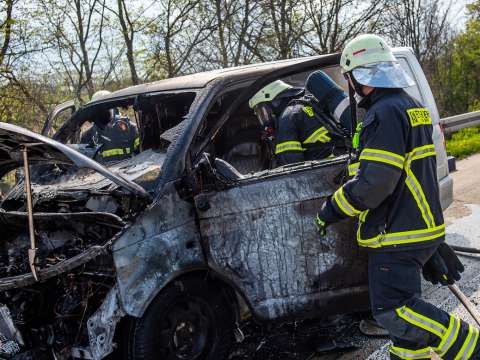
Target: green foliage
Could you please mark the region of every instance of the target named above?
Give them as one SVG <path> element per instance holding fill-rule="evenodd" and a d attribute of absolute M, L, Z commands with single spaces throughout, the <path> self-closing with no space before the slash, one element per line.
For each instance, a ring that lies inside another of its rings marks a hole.
<path fill-rule="evenodd" d="M 430 76 L 430 82 L 437 100 L 437 103 L 442 116 L 458 114 L 474 110 L 474 109 L 480 101 L 480 68 L 480 0 L 477 1 L 467 6 L 469 19 L 466 25 L 466 29 L 453 38 L 450 43 L 445 46 L 444 52 L 436 61 L 436 73 Z"/>
<path fill-rule="evenodd" d="M 468 156 L 475 153 L 480 152 L 480 127 L 469 128 L 463 129 L 455 133 L 450 139 L 446 141 L 447 152 L 452 155 L 460 159 Z"/>

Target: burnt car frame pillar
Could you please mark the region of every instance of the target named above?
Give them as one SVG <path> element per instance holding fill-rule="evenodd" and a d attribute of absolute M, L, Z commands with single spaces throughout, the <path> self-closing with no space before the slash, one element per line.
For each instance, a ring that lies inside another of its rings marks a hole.
<path fill-rule="evenodd" d="M 28 222 L 29 227 L 30 247 L 28 251 L 29 266 L 36 281 L 38 281 L 38 278 L 35 265 L 36 253 L 37 250 L 36 245 L 34 224 L 33 215 L 32 193 L 31 188 L 30 170 L 29 166 L 28 155 L 28 146 L 25 145 L 22 149 L 23 160 L 24 166 L 24 177 L 26 197 L 27 202 Z"/>

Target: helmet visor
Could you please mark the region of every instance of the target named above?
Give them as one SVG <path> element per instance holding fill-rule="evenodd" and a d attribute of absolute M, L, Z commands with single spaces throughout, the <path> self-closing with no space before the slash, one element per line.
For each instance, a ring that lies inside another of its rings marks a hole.
<path fill-rule="evenodd" d="M 261 103 L 254 107 L 254 112 L 262 126 L 270 126 L 273 122 L 273 118 L 270 106 L 264 103 Z"/>
<path fill-rule="evenodd" d="M 398 62 L 382 62 L 379 63 L 358 67 L 352 70 L 353 75 L 356 81 L 362 85 L 381 88 L 406 88 L 415 85 L 415 83 L 407 73 L 406 73 Z"/>

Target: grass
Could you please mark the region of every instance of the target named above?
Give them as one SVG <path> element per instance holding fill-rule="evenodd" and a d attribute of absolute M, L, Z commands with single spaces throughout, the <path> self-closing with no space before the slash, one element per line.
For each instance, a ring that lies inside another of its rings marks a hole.
<path fill-rule="evenodd" d="M 480 152 L 480 127 L 475 127 L 462 129 L 457 132 L 453 134 L 451 138 L 446 140 L 446 147 L 449 154 L 454 156 L 459 159 L 464 158 L 470 155 L 475 153 Z"/>

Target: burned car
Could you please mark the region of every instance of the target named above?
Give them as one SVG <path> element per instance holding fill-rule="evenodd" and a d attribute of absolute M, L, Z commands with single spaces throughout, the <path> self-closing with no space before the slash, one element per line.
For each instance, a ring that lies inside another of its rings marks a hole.
<path fill-rule="evenodd" d="M 344 181 L 348 154 L 331 159 L 294 164 L 273 169 L 267 166 L 262 128 L 248 105 L 248 99 L 263 86 L 277 78 L 301 86 L 310 72 L 323 68 L 341 85 L 345 84 L 338 67 L 339 55 L 333 54 L 208 72 L 127 88 L 85 105 L 70 115 L 74 103 L 66 103 L 47 121 L 42 136 L 10 124 L 0 123 L 0 170 L 3 175 L 18 168 L 24 169 L 17 184 L 1 203 L 0 212 L 3 234 L 0 256 L 0 357 L 28 359 L 102 359 L 112 354 L 127 359 L 224 359 L 233 341 L 242 339 L 240 325 L 243 312 L 248 311 L 259 323 L 323 317 L 366 310 L 369 306 L 365 253 L 356 246 L 354 220 L 347 220 L 332 226 L 325 238 L 319 239 L 313 219 L 323 201 Z M 137 121 L 140 137 L 140 153 L 120 162 L 104 165 L 98 163 L 77 144 L 82 130 L 99 110 L 121 108 Z M 435 103 L 423 74 L 410 49 L 397 49 L 396 53 L 418 84 L 408 90 L 429 106 L 436 121 L 435 138 L 439 167 L 438 174 L 444 207 L 451 203 L 451 186 Z M 54 132 L 56 115 L 69 113 Z"/>

